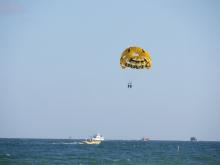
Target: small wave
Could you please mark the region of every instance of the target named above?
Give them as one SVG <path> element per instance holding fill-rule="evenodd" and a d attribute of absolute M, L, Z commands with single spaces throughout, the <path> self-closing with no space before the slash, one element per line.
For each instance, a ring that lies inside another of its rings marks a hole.
<path fill-rule="evenodd" d="M 6 153 L 5 155 L 9 157 L 12 156 L 10 154 Z"/>

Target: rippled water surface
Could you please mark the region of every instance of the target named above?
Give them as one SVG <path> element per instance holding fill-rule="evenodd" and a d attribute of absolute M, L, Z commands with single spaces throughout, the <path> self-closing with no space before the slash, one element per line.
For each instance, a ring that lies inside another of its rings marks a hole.
<path fill-rule="evenodd" d="M 140 141 L 105 141 L 98 145 L 93 145 L 81 144 L 79 140 L 70 140 L 34 139 L 0 139 L 0 165 L 21 165 L 32 164 L 37 165 L 58 164 L 66 165 L 64 164 L 79 165 L 220 165 L 220 142 L 192 142 L 170 141 L 150 141 L 146 142 Z"/>

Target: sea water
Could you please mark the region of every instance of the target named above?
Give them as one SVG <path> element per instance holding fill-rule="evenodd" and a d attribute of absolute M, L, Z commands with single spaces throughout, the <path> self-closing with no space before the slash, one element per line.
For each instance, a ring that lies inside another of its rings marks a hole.
<path fill-rule="evenodd" d="M 194 142 L 172 141 L 146 141 L 148 142 L 140 141 L 116 140 L 107 140 L 98 145 L 81 144 L 80 140 L 66 139 L 67 140 L 59 139 L 56 140 L 52 139 L 0 139 L 0 165 L 72 165 L 220 165 L 220 142 Z"/>

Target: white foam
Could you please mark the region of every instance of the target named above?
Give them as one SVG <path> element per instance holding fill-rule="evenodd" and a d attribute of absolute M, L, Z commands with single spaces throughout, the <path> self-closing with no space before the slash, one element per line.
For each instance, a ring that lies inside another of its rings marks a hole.
<path fill-rule="evenodd" d="M 10 154 L 6 153 L 6 156 L 9 156 L 7 157 L 12 156 Z"/>

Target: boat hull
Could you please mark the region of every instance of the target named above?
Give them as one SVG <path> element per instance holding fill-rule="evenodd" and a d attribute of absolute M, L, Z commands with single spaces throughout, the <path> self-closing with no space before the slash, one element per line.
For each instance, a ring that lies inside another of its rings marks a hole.
<path fill-rule="evenodd" d="M 102 142 L 100 141 L 82 141 L 83 144 L 100 144 Z"/>

